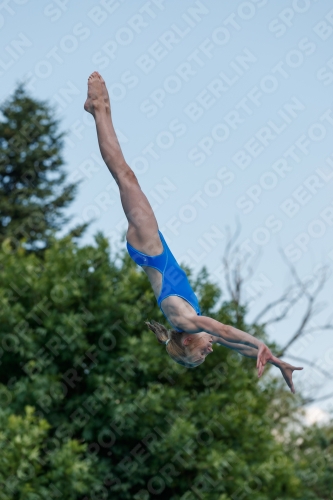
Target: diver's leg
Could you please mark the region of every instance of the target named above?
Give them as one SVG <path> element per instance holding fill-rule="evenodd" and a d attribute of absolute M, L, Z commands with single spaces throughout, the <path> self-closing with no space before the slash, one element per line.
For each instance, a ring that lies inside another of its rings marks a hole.
<path fill-rule="evenodd" d="M 111 115 L 109 98 L 105 83 L 99 73 L 95 72 L 88 78 L 88 96 L 84 106 L 86 111 L 90 112 L 95 118 L 98 140 L 101 153 L 106 164 L 119 187 L 120 195 L 123 208 L 128 221 L 128 226 L 127 239 L 132 246 L 146 254 L 151 255 L 155 255 L 163 252 L 163 247 L 158 234 L 158 225 L 153 211 L 145 195 L 142 191 L 135 175 L 124 159 L 112 122 Z"/>

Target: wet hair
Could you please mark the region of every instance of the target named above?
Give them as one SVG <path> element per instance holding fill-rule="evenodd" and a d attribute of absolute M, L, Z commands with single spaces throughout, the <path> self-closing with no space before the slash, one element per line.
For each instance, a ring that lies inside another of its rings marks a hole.
<path fill-rule="evenodd" d="M 149 329 L 154 333 L 159 343 L 166 345 L 166 350 L 171 358 L 178 363 L 184 366 L 189 367 L 193 367 L 193 364 L 188 362 L 187 358 L 187 354 L 184 346 L 181 341 L 181 333 L 176 330 L 169 330 L 161 324 L 151 319 L 151 322 L 147 321 L 145 323 Z"/>

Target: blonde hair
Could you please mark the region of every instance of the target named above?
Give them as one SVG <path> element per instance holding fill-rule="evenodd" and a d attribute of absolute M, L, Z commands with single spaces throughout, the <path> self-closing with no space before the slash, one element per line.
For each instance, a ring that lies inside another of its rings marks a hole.
<path fill-rule="evenodd" d="M 185 346 L 181 343 L 181 333 L 176 330 L 169 330 L 161 324 L 153 320 L 151 322 L 147 321 L 145 323 L 149 329 L 154 333 L 159 343 L 166 346 L 166 350 L 172 359 L 178 363 L 184 366 L 192 366 L 187 360 L 187 355 Z"/>

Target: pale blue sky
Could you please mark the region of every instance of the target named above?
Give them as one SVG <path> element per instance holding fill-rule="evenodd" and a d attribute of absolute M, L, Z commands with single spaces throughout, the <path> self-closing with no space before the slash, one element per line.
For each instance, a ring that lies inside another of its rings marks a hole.
<path fill-rule="evenodd" d="M 52 102 L 68 136 L 65 152 L 66 167 L 72 180 L 82 178 L 78 197 L 70 210 L 76 221 L 96 218 L 83 240 L 88 243 L 99 229 L 110 238 L 113 250 L 124 246 L 121 236 L 123 215 L 113 180 L 101 161 L 93 121 L 83 110 L 87 78 L 94 69 L 100 71 L 110 90 L 114 123 L 119 134 L 126 159 L 136 172 L 142 186 L 155 208 L 159 224 L 176 256 L 197 271 L 205 264 L 213 280 L 221 284 L 221 260 L 227 225 L 235 229 L 237 217 L 242 227 L 241 241 L 253 252 L 261 251 L 261 259 L 254 279 L 265 284 L 264 295 L 251 305 L 250 318 L 268 301 L 280 294 L 288 281 L 288 274 L 278 249 L 285 250 L 302 277 L 313 274 L 316 264 L 333 262 L 333 190 L 333 51 L 333 10 L 330 0 L 285 0 L 269 3 L 265 0 L 223 2 L 201 1 L 87 1 L 59 0 L 51 2 L 9 0 L 0 10 L 1 48 L 0 60 L 1 100 L 9 96 L 18 82 L 27 79 L 33 95 Z M 333 333 L 324 333 L 295 345 L 293 353 L 316 361 L 320 360 L 330 372 L 333 364 Z M 271 337 L 282 344 L 289 338 L 301 313 L 297 308 L 286 322 L 270 330 Z M 309 368 L 296 375 L 296 385 L 310 387 L 315 373 Z M 328 303 L 327 314 L 331 313 L 331 278 L 322 297 Z M 252 281 L 246 289 L 252 295 L 256 285 Z M 333 400 L 319 405 L 329 410 Z M 321 393 L 329 392 L 328 384 Z"/>

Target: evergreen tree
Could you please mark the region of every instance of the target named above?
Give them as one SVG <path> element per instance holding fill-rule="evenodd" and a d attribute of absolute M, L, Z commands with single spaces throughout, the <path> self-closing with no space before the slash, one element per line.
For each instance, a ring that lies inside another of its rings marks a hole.
<path fill-rule="evenodd" d="M 24 85 L 19 85 L 12 96 L 0 108 L 1 113 L 0 120 L 0 243 L 7 238 L 11 239 L 12 245 L 16 247 L 19 241 L 23 239 L 26 247 L 33 250 L 46 247 L 53 231 L 60 229 L 67 220 L 61 212 L 73 200 L 77 187 L 73 184 L 64 185 L 66 176 L 62 168 L 64 163 L 62 156 L 63 140 L 63 133 L 59 132 L 59 123 L 54 117 L 54 112 L 47 103 L 34 99 L 27 94 Z"/>

